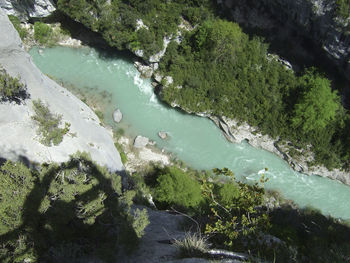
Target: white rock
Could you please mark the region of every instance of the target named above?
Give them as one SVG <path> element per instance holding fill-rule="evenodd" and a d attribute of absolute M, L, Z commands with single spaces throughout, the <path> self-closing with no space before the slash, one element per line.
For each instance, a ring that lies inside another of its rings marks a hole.
<path fill-rule="evenodd" d="M 30 17 L 44 17 L 49 16 L 52 12 L 56 10 L 55 6 L 52 0 L 36 0 L 32 1 L 4 0 L 0 0 L 0 8 L 2 8 L 7 15 L 14 15 L 27 18 Z"/>
<path fill-rule="evenodd" d="M 143 148 L 147 145 L 149 144 L 149 139 L 147 137 L 141 136 L 140 135 L 136 137 L 134 141 L 134 147 L 137 148 Z"/>
<path fill-rule="evenodd" d="M 163 77 L 161 74 L 157 73 L 154 75 L 154 79 L 159 83 L 162 81 Z"/>
<path fill-rule="evenodd" d="M 136 31 L 137 31 L 142 28 L 146 28 L 144 29 L 149 30 L 148 26 L 147 26 L 144 24 L 142 19 L 137 19 L 136 22 Z"/>
<path fill-rule="evenodd" d="M 144 51 L 140 49 L 137 50 L 133 53 L 137 56 L 142 58 L 144 53 Z"/>
<path fill-rule="evenodd" d="M 171 76 L 167 76 L 163 79 L 165 79 L 165 87 L 166 87 L 170 85 L 174 83 L 172 82 L 174 82 L 172 77 Z"/>
<path fill-rule="evenodd" d="M 172 36 L 168 37 L 164 37 L 163 40 L 163 49 L 156 54 L 155 54 L 151 56 L 150 55 L 149 61 L 153 63 L 157 62 L 161 61 L 160 60 L 164 55 L 166 51 L 167 47 L 171 40 Z"/>
<path fill-rule="evenodd" d="M 27 91 L 31 97 L 26 103 L 21 105 L 6 103 L 0 104 L 0 156 L 6 159 L 15 160 L 24 157 L 31 161 L 40 163 L 47 162 L 64 162 L 68 160 L 69 156 L 79 151 L 89 153 L 94 161 L 102 165 L 107 166 L 111 171 L 124 170 L 118 151 L 116 149 L 112 138 L 105 128 L 99 125 L 98 117 L 92 110 L 67 90 L 60 86 L 41 72 L 32 62 L 30 55 L 25 52 L 22 48 L 22 44 L 17 32 L 5 14 L 0 8 L 0 63 L 11 76 L 19 76 L 22 82 L 26 83 L 27 87 Z M 39 99 L 48 105 L 51 112 L 62 115 L 62 123 L 69 122 L 71 125 L 69 133 L 64 136 L 62 141 L 58 146 L 47 147 L 40 143 L 37 133 L 37 125 L 31 118 L 34 114 L 31 101 Z"/>
<path fill-rule="evenodd" d="M 153 74 L 153 68 L 152 66 L 148 66 L 143 64 L 139 62 L 134 62 L 134 65 L 138 70 L 141 74 L 142 77 L 146 78 L 150 78 Z"/>
<path fill-rule="evenodd" d="M 113 113 L 113 120 L 117 123 L 119 123 L 122 119 L 123 116 L 120 110 L 121 109 L 116 109 Z"/>
<path fill-rule="evenodd" d="M 158 132 L 158 136 L 162 139 L 166 139 L 168 137 L 168 133 L 163 131 L 159 131 L 161 132 Z"/>

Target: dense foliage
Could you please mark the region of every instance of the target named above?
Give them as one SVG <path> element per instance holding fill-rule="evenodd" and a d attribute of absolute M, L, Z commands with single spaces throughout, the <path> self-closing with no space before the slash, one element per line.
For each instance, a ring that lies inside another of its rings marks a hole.
<path fill-rule="evenodd" d="M 51 40 L 53 33 L 53 32 L 52 28 L 48 25 L 44 23 L 40 22 L 35 22 L 34 25 L 34 38 L 40 45 L 44 45 L 49 44 L 50 39 Z"/>
<path fill-rule="evenodd" d="M 94 164 L 86 155 L 76 155 L 68 162 L 60 165 L 56 164 L 44 165 L 37 169 L 30 169 L 19 163 L 7 162 L 0 167 L 0 262 L 83 262 L 90 258 L 97 257 L 107 262 L 115 262 L 115 257 L 119 249 L 125 249 L 134 247 L 138 238 L 142 235 L 144 227 L 148 224 L 148 218 L 145 210 L 137 210 L 131 214 L 131 207 L 133 195 L 133 191 L 128 191 L 122 194 L 120 176 L 109 173 L 106 169 Z"/>
<path fill-rule="evenodd" d="M 350 1 L 348 0 L 336 0 L 336 14 L 341 17 L 341 18 L 346 19 L 349 17 L 350 13 Z"/>
<path fill-rule="evenodd" d="M 0 101 L 13 101 L 19 104 L 20 103 L 29 97 L 29 94 L 27 93 L 25 84 L 21 83 L 19 79 L 8 74 L 5 69 L 1 69 L 1 66 L 0 69 Z"/>
<path fill-rule="evenodd" d="M 70 126 L 70 124 L 66 122 L 64 128 L 60 128 L 62 117 L 63 116 L 51 113 L 47 105 L 45 105 L 41 100 L 33 101 L 33 107 L 35 114 L 32 119 L 37 122 L 38 126 L 38 133 L 41 137 L 40 142 L 46 146 L 59 145 L 62 141 L 64 135 L 68 133 Z"/>
<path fill-rule="evenodd" d="M 165 202 L 167 205 L 181 207 L 197 207 L 203 199 L 201 195 L 201 190 L 199 182 L 188 174 L 187 174 L 180 169 L 176 167 L 170 167 L 165 169 L 164 169 L 157 179 L 157 185 L 155 188 L 155 198 L 160 202 Z"/>
<path fill-rule="evenodd" d="M 137 188 L 142 188 L 143 193 L 153 192 L 157 207 L 174 208 L 176 212 L 187 213 L 188 218 L 191 214 L 191 220 L 183 224 L 191 229 L 192 233 L 187 234 L 184 240 L 176 240 L 175 244 L 184 257 L 190 257 L 194 255 L 205 257 L 209 244 L 215 248 L 223 248 L 239 252 L 249 253 L 253 257 L 275 262 L 291 263 L 298 262 L 348 262 L 350 258 L 350 227 L 343 222 L 324 216 L 319 212 L 310 208 L 302 209 L 297 209 L 284 200 L 276 193 L 267 193 L 264 189 L 264 184 L 267 180 L 262 176 L 259 182 L 252 184 L 247 184 L 235 180 L 233 172 L 226 168 L 213 170 L 213 173 L 195 171 L 188 168 L 182 169 L 173 167 L 163 168 L 156 167 L 145 173 L 145 177 L 135 176 Z M 194 206 L 177 205 L 173 202 L 179 199 L 181 204 L 190 202 L 192 195 L 197 200 L 197 187 L 185 187 L 189 180 L 200 183 L 201 201 Z M 275 200 L 279 198 L 279 205 L 275 207 L 266 207 L 266 200 Z M 171 187 L 166 187 L 159 178 L 168 177 Z M 182 192 L 174 192 L 173 189 L 184 191 L 186 197 L 181 197 Z M 161 189 L 161 203 L 156 193 Z M 177 177 L 176 183 L 172 177 Z"/>
<path fill-rule="evenodd" d="M 134 51 L 139 49 L 143 51 L 144 57 L 148 58 L 151 55 L 155 54 L 163 48 L 163 38 L 165 35 L 176 34 L 177 27 L 180 22 L 180 17 L 182 16 L 195 24 L 203 19 L 211 16 L 208 8 L 212 6 L 212 1 L 208 0 L 200 1 L 178 0 L 169 1 L 159 0 L 137 1 L 139 0 L 113 0 L 109 1 L 105 0 L 96 1 L 78 0 L 58 0 L 58 9 L 95 31 L 100 32 L 110 45 L 122 49 L 128 48 Z M 145 26 L 142 27 L 140 23 L 140 18 Z"/>
<path fill-rule="evenodd" d="M 171 35 L 173 39 L 169 44 L 166 52 L 159 64 L 159 70 L 162 75 L 168 75 L 174 77 L 174 82 L 162 90 L 161 97 L 170 104 L 177 104 L 190 112 L 206 112 L 214 115 L 225 116 L 247 122 L 251 125 L 257 127 L 265 134 L 290 141 L 297 148 L 312 144 L 311 150 L 315 153 L 315 164 L 321 163 L 330 168 L 339 167 L 348 168 L 349 147 L 345 147 L 349 138 L 345 131 L 349 124 L 348 113 L 343 111 L 338 97 L 331 89 L 331 83 L 315 70 L 307 70 L 299 76 L 278 61 L 275 56 L 268 54 L 268 46 L 260 39 L 255 37 L 251 38 L 243 32 L 237 24 L 220 19 L 215 16 L 215 9 L 212 1 L 197 1 L 175 0 L 171 1 L 153 0 L 142 1 L 128 0 L 91 2 L 84 0 L 58 0 L 59 9 L 73 18 L 96 31 L 100 32 L 110 45 L 121 49 L 142 50 L 145 60 L 163 48 L 163 37 Z M 344 0 L 342 5 L 347 6 L 348 2 Z"/>

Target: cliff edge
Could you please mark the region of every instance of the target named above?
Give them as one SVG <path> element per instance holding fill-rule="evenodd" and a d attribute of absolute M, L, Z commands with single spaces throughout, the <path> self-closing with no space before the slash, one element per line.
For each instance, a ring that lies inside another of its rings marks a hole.
<path fill-rule="evenodd" d="M 113 139 L 106 129 L 99 124 L 99 120 L 95 113 L 86 105 L 65 89 L 43 74 L 33 63 L 30 55 L 26 53 L 22 47 L 22 43 L 17 32 L 12 25 L 4 11 L 0 8 L 0 60 L 0 64 L 12 77 L 19 77 L 21 82 L 25 84 L 30 97 L 21 104 L 6 102 L 0 104 L 0 158 L 15 160 L 22 159 L 27 159 L 33 162 L 63 162 L 68 160 L 70 155 L 78 151 L 90 153 L 92 159 L 101 165 L 106 166 L 112 171 L 119 171 L 124 170 L 119 154 L 114 145 Z M 64 136 L 62 141 L 59 145 L 49 147 L 41 144 L 37 131 L 38 126 L 31 117 L 34 115 L 33 105 L 32 101 L 39 99 L 47 105 L 52 113 L 62 115 L 62 123 L 67 122 L 71 124 L 69 133 Z"/>

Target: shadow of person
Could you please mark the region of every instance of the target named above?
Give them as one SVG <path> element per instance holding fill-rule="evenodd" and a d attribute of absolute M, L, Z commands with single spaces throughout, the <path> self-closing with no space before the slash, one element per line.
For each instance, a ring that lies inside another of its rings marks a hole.
<path fill-rule="evenodd" d="M 127 250 L 132 249 L 137 242 L 137 235 L 133 229 L 128 206 L 124 201 L 121 191 L 121 180 L 119 175 L 110 173 L 105 169 L 95 164 L 83 154 L 78 157 L 72 157 L 68 163 L 43 165 L 40 171 L 31 171 L 35 181 L 34 186 L 26 197 L 21 210 L 21 224 L 17 227 L 0 236 L 0 261 L 3 262 L 10 257 L 17 259 L 23 257 L 22 261 L 29 257 L 41 262 L 86 262 L 86 258 L 99 260 L 116 262 L 115 256 L 119 249 Z M 19 240 L 25 236 L 25 241 L 22 249 L 18 249 Z M 1 247 L 9 252 L 1 255 Z"/>

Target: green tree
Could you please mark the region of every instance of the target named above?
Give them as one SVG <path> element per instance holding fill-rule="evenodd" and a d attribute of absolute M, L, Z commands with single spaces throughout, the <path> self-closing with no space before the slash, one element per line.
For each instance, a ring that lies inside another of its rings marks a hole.
<path fill-rule="evenodd" d="M 5 69 L 0 69 L 0 101 L 14 101 L 18 103 L 18 104 L 23 100 L 29 97 L 29 95 L 27 92 L 26 87 L 25 85 L 21 83 L 19 79 L 11 76 L 7 73 Z"/>
<path fill-rule="evenodd" d="M 49 26 L 41 22 L 35 22 L 34 25 L 34 39 L 39 42 L 39 44 L 43 45 L 48 44 L 48 43 L 52 36 L 53 32 L 52 28 Z"/>
<path fill-rule="evenodd" d="M 183 207 L 194 207 L 198 205 L 202 200 L 200 185 L 197 181 L 177 167 L 170 167 L 165 169 L 164 173 L 160 175 L 157 179 L 157 185 L 155 189 L 155 196 L 158 201 L 167 203 L 169 205 L 175 205 Z"/>
<path fill-rule="evenodd" d="M 230 180 L 223 185 L 214 183 L 206 179 L 202 179 L 202 192 L 209 206 L 210 210 L 205 232 L 214 236 L 212 238 L 215 243 L 224 245 L 229 248 L 233 248 L 237 241 L 254 237 L 270 227 L 268 214 L 259 208 L 263 205 L 264 188 L 257 184 L 250 185 L 235 181 L 233 172 L 226 168 L 221 169 L 214 169 L 214 174 L 218 176 L 224 176 Z M 266 181 L 263 176 L 260 181 L 262 184 Z"/>
<path fill-rule="evenodd" d="M 303 93 L 296 105 L 294 109 L 294 116 L 292 119 L 292 126 L 295 128 L 299 128 L 305 133 L 307 133 L 325 128 L 330 121 L 335 119 L 337 111 L 340 107 L 339 98 L 336 92 L 332 92 L 329 80 L 312 71 L 308 71 L 301 79 L 303 89 Z"/>

